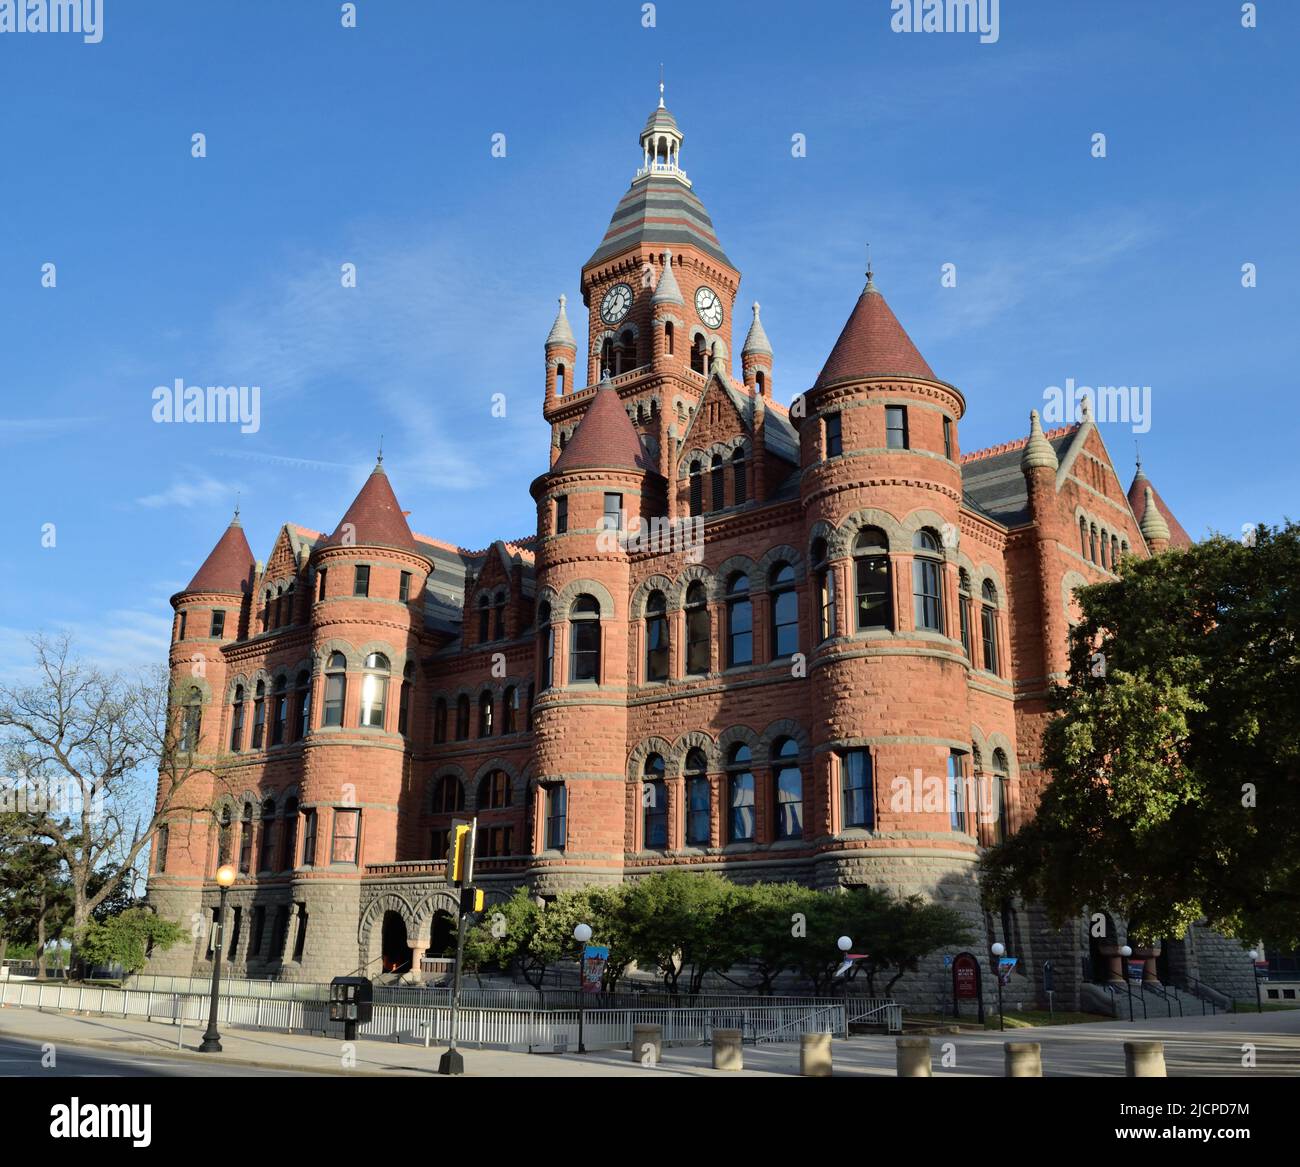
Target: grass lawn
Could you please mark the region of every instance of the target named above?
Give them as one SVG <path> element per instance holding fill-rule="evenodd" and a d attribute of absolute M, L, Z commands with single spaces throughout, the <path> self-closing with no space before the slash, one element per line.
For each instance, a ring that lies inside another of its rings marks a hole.
<path fill-rule="evenodd" d="M 1108 1022 L 1117 1019 L 1105 1015 L 1083 1012 L 1054 1011 L 1051 1015 L 1046 1011 L 1017 1011 L 1005 1012 L 1005 1029 L 1031 1028 L 1040 1026 L 1085 1023 Z M 985 1030 L 999 1030 L 999 1016 L 995 1011 L 986 1011 Z"/>

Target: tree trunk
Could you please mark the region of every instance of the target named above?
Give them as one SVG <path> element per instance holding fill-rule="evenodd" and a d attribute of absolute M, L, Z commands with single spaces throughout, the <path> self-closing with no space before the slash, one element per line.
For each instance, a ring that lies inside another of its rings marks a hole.
<path fill-rule="evenodd" d="M 37 972 L 36 977 L 38 981 L 44 981 L 46 972 L 45 925 L 47 912 L 46 905 L 46 897 L 43 893 L 40 900 L 40 911 L 37 921 Z"/>
<path fill-rule="evenodd" d="M 84 979 L 85 970 L 80 967 L 80 950 L 88 925 L 90 913 L 84 898 L 78 894 L 74 902 L 73 925 L 68 965 L 68 978 Z"/>

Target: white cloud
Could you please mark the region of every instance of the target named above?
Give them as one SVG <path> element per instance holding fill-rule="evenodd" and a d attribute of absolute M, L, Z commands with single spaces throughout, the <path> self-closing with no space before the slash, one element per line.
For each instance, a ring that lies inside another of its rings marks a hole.
<path fill-rule="evenodd" d="M 138 505 L 150 509 L 176 506 L 188 508 L 222 499 L 232 499 L 239 488 L 230 482 L 221 481 L 205 474 L 194 478 L 179 480 L 161 492 L 135 499 Z"/>

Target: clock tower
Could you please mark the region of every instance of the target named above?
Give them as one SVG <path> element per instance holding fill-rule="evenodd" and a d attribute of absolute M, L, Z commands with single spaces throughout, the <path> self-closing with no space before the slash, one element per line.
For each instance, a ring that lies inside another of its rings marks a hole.
<path fill-rule="evenodd" d="M 611 382 L 645 446 L 649 462 L 669 478 L 670 437 L 680 437 L 705 388 L 711 363 L 717 361 L 730 371 L 732 360 L 732 324 L 740 274 L 721 247 L 711 220 L 681 163 L 683 134 L 664 102 L 662 82 L 658 106 L 651 112 L 640 134 L 641 161 L 597 248 L 581 270 L 581 292 L 588 315 L 586 387 L 564 394 L 548 390 L 544 414 L 553 427 L 552 462 L 558 458 L 591 402 L 591 390 L 607 378 Z M 574 364 L 581 364 L 574 343 Z"/>

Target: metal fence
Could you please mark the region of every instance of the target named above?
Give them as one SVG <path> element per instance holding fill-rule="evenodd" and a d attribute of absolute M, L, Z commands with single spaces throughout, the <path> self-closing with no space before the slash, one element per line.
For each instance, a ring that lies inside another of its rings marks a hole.
<path fill-rule="evenodd" d="M 592 1048 L 630 1046 L 634 1024 L 662 1025 L 664 1042 L 708 1044 L 713 1028 L 740 1029 L 747 1041 L 793 1041 L 806 1032 L 846 1033 L 846 1010 L 843 1002 L 753 1005 L 751 997 L 745 1004 L 670 1008 L 586 1009 L 583 1039 Z M 199 1025 L 207 1020 L 210 998 L 202 994 L 134 989 L 130 990 L 27 982 L 0 984 L 0 1003 L 42 1009 L 77 1011 Z M 578 1042 L 578 1009 L 522 1009 L 467 1007 L 460 1010 L 458 1041 L 467 1045 L 521 1049 L 573 1048 Z M 219 998 L 218 1019 L 221 1025 L 342 1036 L 342 1025 L 327 1020 L 327 1001 L 228 995 Z M 452 1011 L 445 1005 L 408 1005 L 376 1004 L 371 1021 L 359 1027 L 360 1036 L 433 1044 L 447 1041 L 451 1035 Z"/>

